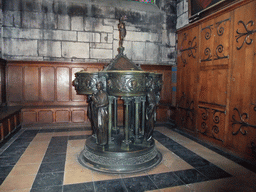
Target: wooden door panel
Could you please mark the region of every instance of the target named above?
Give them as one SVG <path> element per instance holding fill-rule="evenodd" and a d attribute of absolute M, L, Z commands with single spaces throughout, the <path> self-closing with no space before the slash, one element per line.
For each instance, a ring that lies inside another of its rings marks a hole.
<path fill-rule="evenodd" d="M 199 136 L 211 141 L 225 143 L 225 125 L 226 117 L 227 97 L 228 87 L 229 79 L 228 81 L 230 61 L 229 59 L 230 55 L 230 30 L 232 18 L 231 17 L 231 13 L 226 13 L 201 24 L 200 45 L 200 67 L 198 89 L 198 104 L 199 102 L 197 125 L 197 131 L 199 132 Z"/>
<path fill-rule="evenodd" d="M 217 109 L 213 109 L 199 105 L 198 114 L 198 123 L 197 130 L 201 135 L 202 136 L 207 136 L 207 138 L 209 138 L 214 141 L 219 141 L 224 142 L 225 134 L 225 112 L 222 110 Z"/>
<path fill-rule="evenodd" d="M 216 18 L 208 21 L 201 24 L 200 45 L 200 66 L 219 65 L 223 65 L 228 64 L 229 58 L 230 40 L 230 32 L 231 18 L 230 13 L 227 13 Z"/>
<path fill-rule="evenodd" d="M 218 105 L 226 106 L 227 92 L 227 72 L 226 68 L 221 70 L 208 70 L 200 71 L 199 78 L 199 90 L 198 88 L 199 94 L 199 102 L 207 103 L 211 104 Z"/>
<path fill-rule="evenodd" d="M 198 57 L 198 26 L 186 31 L 182 33 L 178 34 L 178 52 L 177 59 L 178 63 L 177 70 L 177 109 L 176 120 L 178 125 L 191 131 L 195 132 L 195 127 L 196 117 L 195 106 L 197 102 L 197 88 L 196 83 L 197 85 Z"/>
<path fill-rule="evenodd" d="M 230 107 L 229 126 L 230 128 L 228 132 L 229 137 L 229 144 L 237 151 L 251 158 L 256 158 L 256 128 L 256 97 L 255 84 L 256 80 L 255 75 L 256 71 L 255 67 L 256 41 L 256 2 L 254 1 L 249 4 L 242 6 L 234 11 L 234 33 L 233 40 L 234 38 L 233 57 L 232 75 L 231 84 L 231 90 Z"/>

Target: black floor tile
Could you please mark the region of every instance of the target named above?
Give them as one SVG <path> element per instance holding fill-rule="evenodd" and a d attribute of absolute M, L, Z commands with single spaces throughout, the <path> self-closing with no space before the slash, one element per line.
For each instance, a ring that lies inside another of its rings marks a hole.
<path fill-rule="evenodd" d="M 52 138 L 49 144 L 49 147 L 55 147 L 57 145 L 61 145 L 62 143 L 62 145 L 66 144 L 68 140 L 68 136 L 61 136 L 59 137 L 52 137 Z"/>
<path fill-rule="evenodd" d="M 38 133 L 46 133 L 55 132 L 55 129 L 40 129 Z"/>
<path fill-rule="evenodd" d="M 17 162 L 19 160 L 20 156 L 14 156 L 12 157 L 8 156 L 4 157 L 0 156 L 0 167 L 3 166 L 14 166 Z"/>
<path fill-rule="evenodd" d="M 148 176 L 142 176 L 140 177 L 124 178 L 123 180 L 125 185 L 129 192 L 144 192 L 144 191 L 157 189 L 157 187 L 156 186 Z"/>
<path fill-rule="evenodd" d="M 174 141 L 170 138 L 166 136 L 165 137 L 167 138 L 161 138 L 157 140 L 163 145 L 166 146 L 182 146 L 180 144 Z"/>
<path fill-rule="evenodd" d="M 0 178 L 4 178 L 7 177 L 7 176 L 11 171 L 14 166 L 0 166 Z"/>
<path fill-rule="evenodd" d="M 60 154 L 48 153 L 48 154 L 44 156 L 42 163 L 53 162 L 65 162 L 66 160 L 66 154 Z"/>
<path fill-rule="evenodd" d="M 19 137 L 13 142 L 16 144 L 29 143 L 35 138 L 33 137 L 25 137 L 21 138 Z"/>
<path fill-rule="evenodd" d="M 39 131 L 40 130 L 25 130 L 19 137 L 21 138 L 26 137 L 24 138 L 29 137 L 35 137 Z"/>
<path fill-rule="evenodd" d="M 20 140 L 16 141 L 18 140 L 16 140 L 12 143 L 10 147 L 21 148 L 27 148 L 29 145 L 31 141 L 25 141 L 27 140 L 22 141 L 22 139 Z M 32 140 L 34 138 L 28 138 Z"/>
<path fill-rule="evenodd" d="M 154 131 L 153 134 L 153 138 L 157 139 L 158 140 L 163 140 L 169 137 L 167 137 L 167 136 L 163 134 L 158 131 Z"/>
<path fill-rule="evenodd" d="M 64 172 L 65 162 L 56 162 L 52 163 L 53 162 L 49 163 L 42 163 L 39 169 L 38 173 L 44 173 L 59 172 Z"/>
<path fill-rule="evenodd" d="M 46 155 L 53 154 L 65 154 L 67 149 L 67 144 L 60 143 L 62 144 L 58 145 L 55 145 L 55 147 L 51 146 L 51 147 L 49 146 L 47 150 L 45 155 L 48 156 Z"/>
<path fill-rule="evenodd" d="M 183 185 L 185 184 L 182 180 L 173 173 L 171 172 L 166 172 L 168 173 L 163 173 L 151 175 L 149 175 L 150 178 L 159 189 L 164 188 L 176 186 Z"/>
<path fill-rule="evenodd" d="M 55 131 L 53 132 L 69 132 L 69 128 L 58 128 L 54 129 Z"/>
<path fill-rule="evenodd" d="M 7 156 L 14 157 L 18 156 L 19 157 L 23 154 L 26 149 L 27 148 L 18 148 L 14 146 L 11 146 L 7 148 L 1 155 L 1 157 L 5 157 Z"/>
<path fill-rule="evenodd" d="M 114 179 L 116 180 L 112 180 L 98 181 L 94 182 L 95 186 L 95 191 L 98 192 L 127 192 L 127 190 L 122 182 L 122 180 L 120 179 Z"/>
<path fill-rule="evenodd" d="M 59 172 L 57 173 L 38 173 L 33 184 L 32 189 L 41 188 L 43 188 L 47 186 L 58 186 L 63 184 L 63 180 L 64 172 Z"/>
<path fill-rule="evenodd" d="M 184 183 L 189 184 L 199 182 L 210 180 L 196 170 L 194 169 L 188 169 L 190 170 L 177 171 L 173 173 L 176 174 Z"/>
<path fill-rule="evenodd" d="M 185 161 L 192 166 L 196 168 L 201 167 L 212 165 L 209 161 L 199 156 L 195 157 L 182 157 L 184 161 Z"/>
<path fill-rule="evenodd" d="M 63 186 L 59 185 L 61 186 L 46 186 L 42 188 L 38 188 L 34 189 L 33 188 L 29 191 L 32 192 L 62 192 L 62 190 Z"/>
<path fill-rule="evenodd" d="M 68 185 L 64 185 L 63 188 L 63 192 L 94 192 L 94 189 L 93 182 L 88 182 L 90 183 L 83 183 Z"/>
<path fill-rule="evenodd" d="M 209 165 L 211 166 L 207 166 L 198 168 L 196 169 L 205 176 L 210 179 L 219 179 L 233 176 L 229 174 L 220 168 L 214 165 Z"/>
<path fill-rule="evenodd" d="M 5 177 L 0 177 L 0 186 L 2 184 L 5 179 Z"/>

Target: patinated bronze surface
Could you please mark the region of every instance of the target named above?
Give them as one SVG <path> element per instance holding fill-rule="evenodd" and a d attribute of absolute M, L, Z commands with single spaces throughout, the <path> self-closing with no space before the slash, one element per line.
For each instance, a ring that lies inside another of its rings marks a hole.
<path fill-rule="evenodd" d="M 160 163 L 162 156 L 156 148 L 155 143 L 152 137 L 156 115 L 156 108 L 160 98 L 160 93 L 162 85 L 162 74 L 146 72 L 129 60 L 123 53 L 124 49 L 123 42 L 126 32 L 124 23 L 125 17 L 122 17 L 118 26 L 120 34 L 119 53 L 113 61 L 102 71 L 95 73 L 83 71 L 76 73 L 76 78 L 73 83 L 78 94 L 84 94 L 88 96 L 88 118 L 90 119 L 93 132 L 92 136 L 86 140 L 85 149 L 81 152 L 78 160 L 83 165 L 91 169 L 103 172 L 116 173 L 131 173 L 145 170 L 153 167 Z M 124 99 L 124 117 L 125 119 L 124 126 L 120 127 L 117 126 L 117 99 Z"/>

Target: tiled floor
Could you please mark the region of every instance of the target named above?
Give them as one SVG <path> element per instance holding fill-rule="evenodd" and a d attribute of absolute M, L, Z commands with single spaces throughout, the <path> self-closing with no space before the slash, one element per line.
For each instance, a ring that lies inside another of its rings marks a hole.
<path fill-rule="evenodd" d="M 241 191 L 256 191 L 256 176 L 255 165 L 251 165 L 237 158 L 205 144 L 198 142 L 194 139 L 188 137 L 176 130 L 167 128 L 166 126 L 159 126 L 155 128 L 154 137 L 158 150 L 163 154 L 163 161 L 156 167 L 148 171 L 135 174 L 109 174 L 99 173 L 88 169 L 80 165 L 77 160 L 77 156 L 83 148 L 86 139 L 92 132 L 88 129 L 81 128 L 29 129 L 21 129 L 13 138 L 0 148 L 0 190 L 5 192 L 14 191 L 26 192 L 28 191 L 37 192 L 41 191 L 48 192 L 85 192 L 102 192 L 106 191 L 113 192 L 132 191 L 136 192 L 143 191 L 165 192 L 170 191 L 196 191 L 200 192 L 204 191 L 208 192 Z"/>

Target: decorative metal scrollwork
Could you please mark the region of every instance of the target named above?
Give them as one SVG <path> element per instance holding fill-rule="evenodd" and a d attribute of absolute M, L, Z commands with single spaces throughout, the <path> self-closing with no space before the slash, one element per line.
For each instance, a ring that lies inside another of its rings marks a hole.
<path fill-rule="evenodd" d="M 189 41 L 188 44 L 188 48 L 184 49 L 181 49 L 180 51 L 181 53 L 184 52 L 188 51 L 188 57 L 189 57 L 193 56 L 191 57 L 195 58 L 195 55 L 193 54 L 196 53 L 197 48 L 197 44 L 198 43 L 194 42 L 196 38 L 195 36 L 192 40 L 193 41 Z M 186 58 L 185 60 L 182 56 L 181 54 L 181 58 L 184 65 L 183 65 L 184 67 L 186 63 L 187 64 Z M 182 43 L 182 45 L 184 41 L 187 40 L 187 35 L 188 34 L 184 33 L 184 37 Z M 192 52 L 194 51 L 194 53 Z"/>
<path fill-rule="evenodd" d="M 205 33 L 205 39 L 208 40 L 211 38 L 212 32 L 213 27 L 212 26 L 214 25 L 210 25 L 206 27 L 201 30 L 201 31 L 206 30 L 208 31 Z"/>
<path fill-rule="evenodd" d="M 225 22 L 230 20 L 230 18 L 229 18 L 227 19 L 226 19 L 222 21 L 216 23 L 217 28 L 217 32 L 218 36 L 222 36 L 224 33 L 224 27 L 220 27 L 220 25 L 223 23 L 227 23 Z"/>
<path fill-rule="evenodd" d="M 216 125 L 213 125 L 211 130 L 209 130 L 209 128 L 206 122 L 206 121 L 210 122 L 208 120 L 209 115 L 209 111 L 210 109 L 206 107 L 200 107 L 202 106 L 198 107 L 205 110 L 201 113 L 203 122 L 201 124 L 201 130 L 199 130 L 197 131 L 204 135 L 208 137 L 213 138 L 219 141 L 223 141 L 222 142 L 224 141 L 222 140 L 217 136 L 219 133 L 220 132 L 218 124 L 219 124 L 220 120 L 220 118 L 218 114 L 217 116 L 217 112 L 221 113 L 225 113 L 225 112 L 217 110 L 212 109 L 213 113 L 213 119 L 212 117 L 213 123 Z"/>
<path fill-rule="evenodd" d="M 204 52 L 205 56 L 209 56 L 205 59 L 202 59 L 201 62 L 207 61 L 211 61 L 212 59 L 211 51 L 210 48 L 207 47 Z"/>
<path fill-rule="evenodd" d="M 218 55 L 222 53 L 224 48 L 223 49 L 223 45 L 218 45 L 216 49 L 216 54 L 214 60 L 222 59 L 229 58 L 229 56 L 225 56 L 223 53 L 223 56 Z"/>
<path fill-rule="evenodd" d="M 218 134 L 219 134 L 219 128 L 218 124 L 220 123 L 220 119 L 219 115 L 216 114 L 219 113 L 225 113 L 225 112 L 213 109 L 213 123 L 216 125 L 213 125 L 212 130 L 212 135 L 214 139 L 218 140 L 223 142 L 223 140 L 222 140 L 215 135 Z"/>
<path fill-rule="evenodd" d="M 252 125 L 245 121 L 249 118 L 249 117 L 247 113 L 243 113 L 241 114 L 237 108 L 234 108 L 234 111 L 237 111 L 238 114 L 240 119 L 238 120 L 235 119 L 235 115 L 232 115 L 232 129 L 233 129 L 235 125 L 240 125 L 238 130 L 231 133 L 234 135 L 236 135 L 240 132 L 242 135 L 246 135 L 247 133 L 247 131 L 243 129 L 246 127 L 249 127 L 256 128 L 256 125 Z"/>
<path fill-rule="evenodd" d="M 183 94 L 180 99 L 178 103 L 177 101 L 177 106 L 178 110 L 184 110 L 186 112 L 186 116 L 185 117 L 190 119 L 193 123 L 194 109 L 194 101 L 186 101 L 186 97 L 184 91 Z M 181 120 L 184 125 L 185 118 L 183 117 L 181 117 Z"/>
<path fill-rule="evenodd" d="M 245 25 L 245 23 L 244 22 L 240 20 L 239 22 L 238 20 L 238 25 L 241 24 L 242 24 L 246 32 L 239 32 L 237 28 L 236 33 L 238 34 L 236 35 L 237 39 L 236 37 L 236 41 L 238 44 L 238 40 L 242 37 L 244 37 L 244 40 L 240 47 L 237 47 L 237 50 L 240 50 L 243 46 L 245 42 L 246 44 L 249 45 L 253 42 L 253 39 L 250 39 L 249 36 L 254 33 L 256 32 L 256 30 L 249 30 L 248 28 L 249 24 L 251 26 L 255 25 L 254 24 L 252 20 L 250 21 Z"/>

